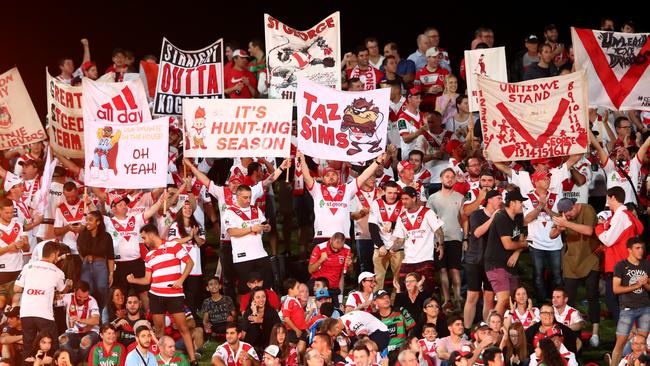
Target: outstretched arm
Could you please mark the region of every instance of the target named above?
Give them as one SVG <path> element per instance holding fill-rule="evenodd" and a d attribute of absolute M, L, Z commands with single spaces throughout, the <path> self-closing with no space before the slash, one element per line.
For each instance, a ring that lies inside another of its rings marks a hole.
<path fill-rule="evenodd" d="M 387 156 L 386 153 L 383 153 L 375 159 L 371 165 L 366 168 L 356 179 L 357 185 L 360 186 L 369 178 L 372 176 L 377 168 L 383 166 L 383 162 L 385 161 Z"/>
<path fill-rule="evenodd" d="M 80 41 L 83 46 L 83 56 L 82 63 L 84 63 L 91 60 L 90 50 L 89 47 L 89 43 L 87 39 L 85 38 L 84 38 Z"/>
<path fill-rule="evenodd" d="M 197 168 L 194 165 L 189 159 L 185 158 L 184 157 L 183 162 L 192 172 L 195 176 L 201 183 L 207 187 L 208 187 L 211 182 L 211 180 Z"/>
<path fill-rule="evenodd" d="M 639 149 L 637 153 L 638 158 L 640 163 L 643 164 L 644 161 L 647 154 L 648 149 L 650 146 L 650 137 L 648 137 L 643 144 Z"/>
<path fill-rule="evenodd" d="M 272 174 L 267 177 L 268 178 L 262 182 L 265 187 L 270 185 L 277 180 L 282 173 L 282 172 L 286 170 L 288 175 L 288 170 L 290 166 L 291 162 L 290 159 L 286 158 L 282 163 L 279 169 L 275 169 Z"/>
<path fill-rule="evenodd" d="M 165 200 L 167 199 L 168 195 L 167 191 L 165 190 L 160 199 L 146 211 L 143 214 L 145 221 L 149 220 L 152 217 L 156 214 L 162 205 Z"/>
<path fill-rule="evenodd" d="M 301 165 L 301 169 L 303 177 L 305 183 L 308 188 L 312 187 L 314 183 L 314 179 L 311 176 L 310 172 L 308 167 L 303 153 L 299 151 L 295 154 L 299 160 Z"/>
<path fill-rule="evenodd" d="M 608 157 L 607 154 L 599 143 L 591 130 L 589 130 L 589 136 L 592 147 L 597 151 L 599 159 L 601 165 L 604 165 L 607 161 Z"/>
<path fill-rule="evenodd" d="M 501 162 L 494 162 L 495 167 L 509 177 L 512 177 L 513 170 L 507 165 L 505 163 Z"/>

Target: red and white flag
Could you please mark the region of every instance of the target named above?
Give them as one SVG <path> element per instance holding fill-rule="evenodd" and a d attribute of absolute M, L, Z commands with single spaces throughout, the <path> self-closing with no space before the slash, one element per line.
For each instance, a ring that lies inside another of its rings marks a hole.
<path fill-rule="evenodd" d="M 137 79 L 123 82 L 97 82 L 84 77 L 82 84 L 83 89 L 82 104 L 84 121 L 91 121 L 100 120 L 121 123 L 140 123 L 144 121 L 148 121 L 152 119 L 148 104 L 147 96 L 141 80 Z"/>
<path fill-rule="evenodd" d="M 576 69 L 586 69 L 589 83 L 589 105 L 595 107 L 603 107 L 616 110 L 650 110 L 650 55 L 650 43 L 648 39 L 649 33 L 625 33 L 572 28 L 572 42 L 574 47 L 575 63 Z"/>
<path fill-rule="evenodd" d="M 587 90 L 585 71 L 581 70 L 564 76 L 536 79 L 518 83 L 504 83 L 488 79 L 479 75 L 477 79 L 481 127 L 488 159 L 497 162 L 561 156 L 583 153 L 587 151 L 588 139 L 587 133 L 588 123 Z"/>

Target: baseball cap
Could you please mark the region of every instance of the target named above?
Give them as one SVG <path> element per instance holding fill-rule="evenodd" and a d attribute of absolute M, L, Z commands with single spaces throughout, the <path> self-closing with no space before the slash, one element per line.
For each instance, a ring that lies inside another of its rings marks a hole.
<path fill-rule="evenodd" d="M 123 201 L 128 205 L 130 203 L 130 199 L 125 195 L 116 195 L 111 201 L 111 206 L 114 206 Z"/>
<path fill-rule="evenodd" d="M 550 178 L 552 173 L 548 172 L 536 171 L 538 172 L 533 173 L 530 177 L 533 184 L 534 185 L 537 181 L 542 180 L 546 178 Z"/>
<path fill-rule="evenodd" d="M 270 345 L 265 348 L 264 352 L 274 357 L 274 358 L 278 358 L 279 357 L 280 349 L 277 345 Z"/>
<path fill-rule="evenodd" d="M 82 71 L 87 72 L 91 67 L 96 66 L 96 63 L 92 61 L 85 61 L 81 66 Z"/>
<path fill-rule="evenodd" d="M 358 276 L 358 283 L 360 283 L 364 280 L 370 278 L 374 278 L 375 276 L 375 274 L 371 272 L 365 271 Z"/>
<path fill-rule="evenodd" d="M 506 202 L 517 201 L 522 201 L 520 202 L 526 201 L 529 199 L 527 198 L 522 196 L 519 190 L 515 189 L 516 190 L 511 191 L 506 194 Z"/>
<path fill-rule="evenodd" d="M 473 356 L 471 352 L 469 351 L 462 350 L 460 351 L 454 351 L 450 354 L 449 361 L 453 360 L 453 362 L 460 361 L 462 357 L 463 358 L 469 359 Z"/>
<path fill-rule="evenodd" d="M 231 175 L 228 181 L 231 183 L 238 182 L 241 184 L 242 182 L 243 184 L 243 177 L 237 174 L 232 174 L 234 175 Z"/>
<path fill-rule="evenodd" d="M 414 169 L 414 166 L 410 161 L 406 160 L 402 160 L 404 161 L 400 161 L 397 165 L 397 168 L 398 172 L 402 172 L 405 169 Z"/>
<path fill-rule="evenodd" d="M 247 51 L 241 49 L 237 49 L 232 53 L 232 57 L 243 57 L 248 58 L 251 56 L 249 56 Z"/>
<path fill-rule="evenodd" d="M 34 167 L 38 167 L 38 163 L 36 160 L 32 159 L 29 159 L 21 161 L 18 164 L 22 166 L 33 165 Z"/>
<path fill-rule="evenodd" d="M 539 40 L 537 36 L 533 34 L 531 34 L 527 36 L 525 40 L 526 43 L 539 43 Z"/>
<path fill-rule="evenodd" d="M 4 314 L 7 318 L 16 317 L 20 317 L 20 306 L 15 306 L 10 309 L 10 310 L 5 312 Z"/>
<path fill-rule="evenodd" d="M 446 145 L 445 146 L 445 151 L 449 154 L 450 154 L 458 147 L 462 145 L 462 142 L 459 140 L 454 139 L 449 141 L 448 141 Z"/>
<path fill-rule="evenodd" d="M 322 289 L 318 289 L 315 293 L 315 296 L 316 300 L 322 299 L 325 298 L 331 298 L 331 297 L 328 290 L 324 288 L 320 288 Z"/>
<path fill-rule="evenodd" d="M 10 172 L 7 172 L 5 178 L 3 185 L 3 190 L 4 188 L 5 193 L 15 186 L 23 183 L 23 179 L 16 175 Z"/>
<path fill-rule="evenodd" d="M 489 325 L 485 322 L 481 321 L 477 326 L 476 325 L 475 332 L 481 330 L 485 330 L 490 329 Z"/>
<path fill-rule="evenodd" d="M 416 87 L 413 87 L 408 90 L 407 97 L 409 96 L 418 95 L 422 95 L 422 91 L 420 87 L 414 86 Z"/>
<path fill-rule="evenodd" d="M 539 158 L 537 159 L 533 159 L 530 161 L 532 165 L 543 164 L 549 164 L 551 161 L 551 159 L 547 158 Z"/>
<path fill-rule="evenodd" d="M 153 328 L 151 324 L 148 320 L 144 319 L 142 319 L 137 321 L 136 321 L 133 327 L 133 329 L 134 331 L 143 326 L 153 331 Z"/>
<path fill-rule="evenodd" d="M 494 197 L 501 196 L 501 194 L 498 190 L 494 189 L 493 189 L 489 191 L 488 191 L 485 199 L 488 200 Z"/>
<path fill-rule="evenodd" d="M 439 54 L 440 53 L 437 47 L 432 47 L 428 49 L 427 50 L 425 54 L 426 57 L 437 57 Z"/>
<path fill-rule="evenodd" d="M 386 291 L 382 289 L 383 290 L 379 290 L 374 293 L 374 299 L 375 299 L 379 298 L 383 296 L 390 296 L 390 294 Z"/>
<path fill-rule="evenodd" d="M 568 198 L 564 197 L 566 198 L 562 198 L 558 201 L 557 206 L 558 212 L 563 213 L 571 210 L 573 207 L 576 201 L 576 199 L 572 198 Z"/>

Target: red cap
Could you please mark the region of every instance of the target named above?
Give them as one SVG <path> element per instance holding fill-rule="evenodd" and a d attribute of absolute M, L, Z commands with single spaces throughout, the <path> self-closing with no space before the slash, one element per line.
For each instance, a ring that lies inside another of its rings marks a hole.
<path fill-rule="evenodd" d="M 552 328 L 547 329 L 546 334 L 547 337 L 560 336 L 562 336 L 562 331 L 559 327 L 555 326 L 551 327 Z"/>
<path fill-rule="evenodd" d="M 545 172 L 537 171 L 530 176 L 533 183 L 534 184 L 538 181 L 546 178 L 550 178 L 551 177 L 551 173 L 549 172 Z"/>
<path fill-rule="evenodd" d="M 537 159 L 533 159 L 530 161 L 532 165 L 543 164 L 548 164 L 552 161 L 551 160 L 550 158 L 539 158 Z"/>
<path fill-rule="evenodd" d="M 462 146 L 462 142 L 458 140 L 454 139 L 449 141 L 448 141 L 446 145 L 445 146 L 445 151 L 449 154 L 451 155 L 454 150 L 460 146 Z"/>
<path fill-rule="evenodd" d="M 231 183 L 238 182 L 241 184 L 243 183 L 243 177 L 237 174 L 232 174 L 234 175 L 231 175 L 228 181 Z"/>
<path fill-rule="evenodd" d="M 82 71 L 87 72 L 91 67 L 96 66 L 96 63 L 92 61 L 85 61 L 81 66 Z"/>
<path fill-rule="evenodd" d="M 125 201 L 126 204 L 129 204 L 130 202 L 129 198 L 125 195 L 116 195 L 111 201 L 111 206 L 115 206 L 116 205 L 122 201 Z"/>
<path fill-rule="evenodd" d="M 405 160 L 398 163 L 397 168 L 398 172 L 402 172 L 405 169 L 409 169 L 414 170 L 415 167 L 414 166 L 410 161 L 406 160 Z"/>
<path fill-rule="evenodd" d="M 421 87 L 415 86 L 408 90 L 407 97 L 409 96 L 416 95 L 421 95 L 422 93 Z"/>

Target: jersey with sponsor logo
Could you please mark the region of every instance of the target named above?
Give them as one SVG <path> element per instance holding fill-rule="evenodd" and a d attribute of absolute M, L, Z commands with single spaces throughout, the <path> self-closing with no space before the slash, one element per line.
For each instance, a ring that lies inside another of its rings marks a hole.
<path fill-rule="evenodd" d="M 55 291 L 61 292 L 65 287 L 65 274 L 57 267 L 51 263 L 43 261 L 36 261 L 27 263 L 16 280 L 15 285 L 22 287 L 23 291 L 21 298 L 21 303 L 20 314 L 21 318 L 28 317 L 37 317 L 49 320 L 54 320 L 53 303 Z"/>
<path fill-rule="evenodd" d="M 430 261 L 434 259 L 435 242 L 435 232 L 444 224 L 433 211 L 425 207 L 418 207 L 415 211 L 411 212 L 405 210 L 401 213 L 396 225 L 394 232 L 395 237 L 404 239 L 404 247 L 405 255 L 403 263 L 418 263 L 426 261 Z"/>
<path fill-rule="evenodd" d="M 123 219 L 119 219 L 115 217 L 109 218 L 104 215 L 104 222 L 106 226 L 106 231 L 112 236 L 115 256 L 115 262 L 135 260 L 141 258 L 140 245 L 140 228 L 145 225 L 146 221 L 143 214 L 137 215 L 128 215 Z"/>
<path fill-rule="evenodd" d="M 124 365 L 126 357 L 126 351 L 123 345 L 116 342 L 108 349 L 104 348 L 104 342 L 99 342 L 92 347 L 89 354 L 88 361 L 88 366 L 119 366 Z"/>
<path fill-rule="evenodd" d="M 231 237 L 232 249 L 233 263 L 237 263 L 249 261 L 265 257 L 269 255 L 264 248 L 262 240 L 262 234 L 252 232 L 240 237 Z M 266 221 L 264 214 L 260 209 L 254 206 L 243 208 L 235 206 L 231 206 L 224 212 L 224 222 L 226 230 L 233 228 L 245 229 Z"/>
<path fill-rule="evenodd" d="M 54 228 L 61 228 L 69 225 L 73 225 L 79 227 L 85 225 L 84 204 L 80 199 L 76 204 L 70 205 L 65 201 L 60 204 L 56 209 Z M 72 231 L 68 231 L 63 235 L 62 242 L 71 249 L 72 254 L 79 254 L 77 247 L 77 242 L 78 234 Z"/>
<path fill-rule="evenodd" d="M 316 238 L 329 238 L 334 234 L 338 232 L 342 233 L 348 238 L 350 230 L 350 202 L 359 189 L 356 179 L 349 183 L 327 187 L 317 182 L 313 182 L 312 187 L 307 187 L 313 198 L 314 204 L 314 230 Z"/>

